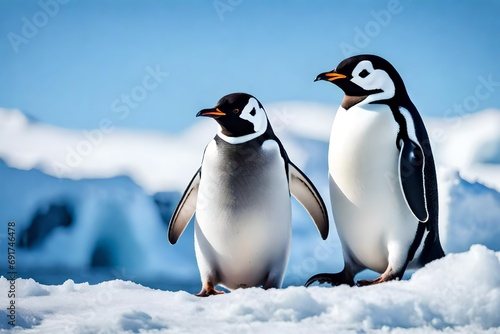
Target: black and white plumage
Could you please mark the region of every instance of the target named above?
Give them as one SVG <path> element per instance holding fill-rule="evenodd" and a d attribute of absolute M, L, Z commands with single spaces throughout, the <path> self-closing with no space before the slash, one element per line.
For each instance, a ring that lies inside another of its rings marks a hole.
<path fill-rule="evenodd" d="M 322 199 L 312 183 L 289 159 L 283 146 L 274 133 L 261 103 L 253 96 L 242 93 L 235 93 L 223 97 L 214 108 L 201 110 L 197 115 L 214 118 L 219 126 L 218 133 L 205 149 L 202 164 L 185 191 L 171 219 L 168 234 L 169 241 L 174 244 L 180 236 L 196 211 L 195 232 L 195 250 L 203 287 L 198 296 L 206 296 L 219 293 L 214 287 L 219 284 L 229 289 L 244 287 L 261 286 L 265 288 L 281 288 L 289 256 L 291 237 L 291 208 L 290 193 L 296 197 L 311 215 L 323 239 L 327 237 L 329 228 L 327 211 Z"/>
<path fill-rule="evenodd" d="M 315 81 L 321 80 L 330 81 L 342 89 L 345 94 L 334 120 L 332 128 L 329 151 L 329 168 L 330 190 L 333 215 L 342 245 L 345 265 L 341 272 L 334 274 L 318 274 L 309 279 L 306 286 L 316 281 L 330 283 L 334 285 L 345 284 L 354 285 L 354 275 L 367 268 L 378 272 L 382 275 L 374 280 L 359 281 L 357 285 L 368 285 L 401 278 L 408 266 L 419 267 L 444 255 L 438 235 L 438 192 L 434 160 L 428 136 L 423 122 L 416 108 L 410 99 L 402 79 L 393 66 L 383 58 L 372 55 L 360 55 L 346 59 L 339 64 L 335 70 L 319 74 Z"/>

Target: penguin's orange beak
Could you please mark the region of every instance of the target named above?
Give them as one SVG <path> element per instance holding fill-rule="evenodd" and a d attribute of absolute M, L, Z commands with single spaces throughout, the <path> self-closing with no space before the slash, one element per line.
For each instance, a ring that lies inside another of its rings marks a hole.
<path fill-rule="evenodd" d="M 346 78 L 346 76 L 342 74 L 335 72 L 335 70 L 331 71 L 322 73 L 318 75 L 314 81 L 325 80 L 325 81 L 329 81 L 331 82 L 335 80 L 340 79 Z"/>
<path fill-rule="evenodd" d="M 202 116 L 216 118 L 223 116 L 227 115 L 226 114 L 216 107 L 217 108 L 204 109 L 198 112 L 196 116 L 197 117 Z"/>

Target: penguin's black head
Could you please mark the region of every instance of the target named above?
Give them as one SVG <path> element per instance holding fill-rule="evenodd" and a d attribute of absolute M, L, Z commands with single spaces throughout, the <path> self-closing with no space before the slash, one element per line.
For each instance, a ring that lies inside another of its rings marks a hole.
<path fill-rule="evenodd" d="M 378 56 L 372 55 L 359 55 L 345 59 L 332 71 L 322 73 L 317 76 L 315 81 L 323 80 L 332 82 L 344 91 L 345 95 L 341 106 L 347 109 L 361 102 L 366 103 L 374 103 L 407 97 L 406 89 L 400 76 L 393 66 L 386 60 Z"/>
<path fill-rule="evenodd" d="M 268 124 L 267 116 L 261 103 L 254 96 L 244 93 L 234 93 L 225 96 L 220 99 L 215 107 L 208 109 L 204 109 L 198 112 L 196 116 L 204 116 L 214 118 L 220 126 L 220 133 L 228 137 L 241 137 L 249 135 L 260 134 L 266 131 Z"/>

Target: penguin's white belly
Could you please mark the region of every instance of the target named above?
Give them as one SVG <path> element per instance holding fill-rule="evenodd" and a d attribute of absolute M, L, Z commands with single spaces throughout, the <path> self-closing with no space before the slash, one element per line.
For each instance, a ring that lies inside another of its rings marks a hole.
<path fill-rule="evenodd" d="M 366 105 L 362 108 L 354 106 L 347 111 L 342 108 L 338 110 L 333 124 L 329 150 L 330 191 L 334 218 L 338 232 L 344 247 L 349 250 L 353 257 L 363 265 L 378 272 L 384 272 L 388 265 L 389 250 L 409 248 L 414 238 L 418 223 L 411 213 L 407 206 L 400 187 L 398 175 L 398 160 L 399 152 L 396 146 L 398 127 L 388 106 L 384 105 Z"/>
<path fill-rule="evenodd" d="M 264 284 L 270 271 L 279 272 L 283 275 L 288 261 L 291 237 L 291 207 L 289 191 L 284 162 L 280 155 L 277 143 L 269 140 L 264 143 L 256 156 L 250 161 L 230 161 L 222 159 L 214 141 L 207 147 L 202 167 L 196 212 L 195 247 L 198 264 L 202 275 L 216 271 L 221 284 L 231 289 L 248 286 L 258 286 Z"/>

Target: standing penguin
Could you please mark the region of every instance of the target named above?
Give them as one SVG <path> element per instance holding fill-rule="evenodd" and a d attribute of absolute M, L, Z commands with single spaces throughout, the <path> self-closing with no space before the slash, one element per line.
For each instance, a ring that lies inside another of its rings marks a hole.
<path fill-rule="evenodd" d="M 372 55 L 359 55 L 344 60 L 332 71 L 319 74 L 315 81 L 321 80 L 330 81 L 342 89 L 345 95 L 334 119 L 329 146 L 329 176 L 331 200 L 334 219 L 342 245 L 345 265 L 341 272 L 333 274 L 324 273 L 315 275 L 307 281 L 306 287 L 316 281 L 337 285 L 344 284 L 354 285 L 354 278 L 357 273 L 368 268 L 381 274 L 377 279 L 358 281 L 359 286 L 379 283 L 402 277 L 408 265 L 417 268 L 444 256 L 438 233 L 438 191 L 434 161 L 428 136 L 422 120 L 416 108 L 410 99 L 401 77 L 392 65 L 383 58 Z"/>
<path fill-rule="evenodd" d="M 203 286 L 197 296 L 207 296 L 221 293 L 214 288 L 218 283 L 229 289 L 260 286 L 267 289 L 281 287 L 290 252 L 291 232 L 291 207 L 290 192 L 297 198 L 310 214 L 323 239 L 327 238 L 329 228 L 327 212 L 323 201 L 313 184 L 289 159 L 283 146 L 274 133 L 261 103 L 253 96 L 242 93 L 235 93 L 222 97 L 214 108 L 201 110 L 197 115 L 214 118 L 219 126 L 218 133 L 205 149 L 201 165 L 185 191 L 170 221 L 168 235 L 170 243 L 175 244 L 196 211 L 195 232 L 195 252 Z"/>

